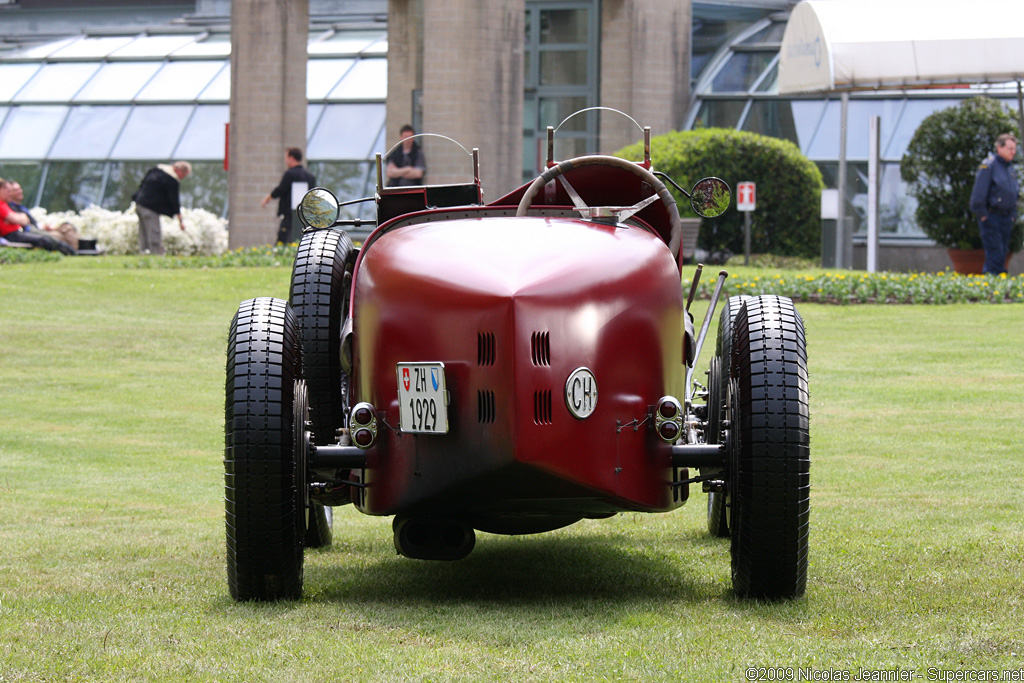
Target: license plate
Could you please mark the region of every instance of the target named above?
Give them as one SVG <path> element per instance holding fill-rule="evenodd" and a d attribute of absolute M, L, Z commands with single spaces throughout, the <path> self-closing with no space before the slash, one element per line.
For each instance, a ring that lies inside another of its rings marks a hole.
<path fill-rule="evenodd" d="M 400 431 L 408 433 L 448 433 L 447 408 L 447 394 L 445 380 L 444 364 L 440 362 L 428 362 L 424 363 L 397 363 L 398 394 L 400 407 Z"/>

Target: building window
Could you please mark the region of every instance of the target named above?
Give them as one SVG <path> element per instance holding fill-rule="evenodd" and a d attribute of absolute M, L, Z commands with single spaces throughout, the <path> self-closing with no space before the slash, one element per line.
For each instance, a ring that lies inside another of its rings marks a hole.
<path fill-rule="evenodd" d="M 597 0 L 538 0 L 527 2 L 525 22 L 524 65 L 524 108 L 523 179 L 530 180 L 542 170 L 546 155 L 546 126 L 557 126 L 568 116 L 577 111 L 597 105 L 599 21 L 599 7 Z M 593 112 L 571 119 L 557 132 L 555 156 L 560 159 L 598 151 L 598 118 Z"/>

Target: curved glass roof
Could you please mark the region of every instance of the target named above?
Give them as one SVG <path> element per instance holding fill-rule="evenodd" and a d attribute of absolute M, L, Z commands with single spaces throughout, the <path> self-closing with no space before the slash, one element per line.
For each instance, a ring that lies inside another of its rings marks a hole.
<path fill-rule="evenodd" d="M 231 43 L 229 33 L 204 31 L 118 35 L 83 35 L 65 38 L 0 56 L 0 161 L 91 160 L 95 161 L 184 158 L 198 161 L 223 159 L 225 125 L 229 118 Z M 365 161 L 373 158 L 383 128 L 387 85 L 387 38 L 385 30 L 335 29 L 310 33 L 307 70 L 308 126 L 307 157 L 312 161 Z"/>
<path fill-rule="evenodd" d="M 695 83 L 693 103 L 685 128 L 716 127 L 734 128 L 789 140 L 821 168 L 827 186 L 835 187 L 839 156 L 841 103 L 839 94 L 778 95 L 778 55 L 788 16 L 781 12 L 738 26 L 731 26 L 731 32 L 712 55 L 704 57 Z M 864 228 L 867 198 L 868 129 L 870 116 L 880 116 L 881 198 L 882 232 L 898 236 L 923 237 L 913 216 L 917 204 L 908 194 L 899 174 L 899 164 L 917 127 L 927 115 L 982 93 L 1002 100 L 1008 108 L 1017 111 L 1015 90 L 1004 85 L 967 87 L 850 92 L 847 116 L 847 159 L 849 164 L 847 193 L 854 215 Z"/>
<path fill-rule="evenodd" d="M 774 15 L 749 25 L 739 31 L 709 59 L 697 79 L 687 127 L 731 127 L 792 140 L 812 161 L 838 160 L 839 95 L 817 94 L 797 96 L 779 96 L 777 87 L 778 55 L 787 15 Z M 918 124 L 929 114 L 982 92 L 1004 100 L 1015 109 L 1012 93 L 999 85 L 982 87 L 851 92 L 848 113 L 848 131 L 867 130 L 869 116 L 880 115 L 882 128 L 881 153 L 883 159 L 900 160 Z M 867 160 L 867 134 L 847 136 L 847 157 L 852 160 Z"/>

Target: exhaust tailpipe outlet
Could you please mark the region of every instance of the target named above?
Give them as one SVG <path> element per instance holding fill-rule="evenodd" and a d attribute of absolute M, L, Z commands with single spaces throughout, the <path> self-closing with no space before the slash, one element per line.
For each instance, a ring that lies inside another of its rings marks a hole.
<path fill-rule="evenodd" d="M 475 530 L 463 521 L 452 519 L 398 515 L 393 520 L 394 541 L 395 547 L 399 554 L 413 559 L 453 561 L 464 558 L 471 552 L 475 544 Z"/>

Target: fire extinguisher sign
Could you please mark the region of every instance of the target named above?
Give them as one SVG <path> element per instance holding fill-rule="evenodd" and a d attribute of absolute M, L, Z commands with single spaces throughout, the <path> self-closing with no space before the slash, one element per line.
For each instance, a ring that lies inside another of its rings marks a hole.
<path fill-rule="evenodd" d="M 756 186 L 754 182 L 746 181 L 737 183 L 737 210 L 743 212 L 753 212 L 756 208 Z"/>

